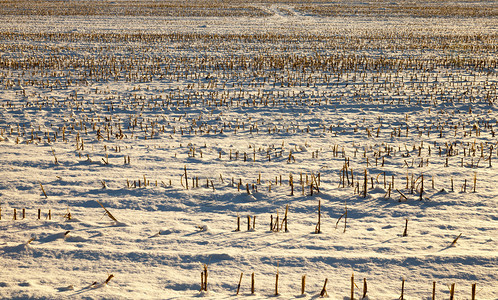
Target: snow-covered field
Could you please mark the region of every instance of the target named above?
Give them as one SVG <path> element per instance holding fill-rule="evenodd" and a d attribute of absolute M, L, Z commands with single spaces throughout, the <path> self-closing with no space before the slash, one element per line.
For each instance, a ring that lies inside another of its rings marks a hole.
<path fill-rule="evenodd" d="M 498 20 L 494 17 L 434 17 L 350 15 L 317 16 L 293 4 L 255 4 L 262 16 L 211 17 L 32 15 L 0 14 L 0 263 L 0 298 L 142 299 L 235 298 L 240 280 L 239 298 L 313 299 L 319 297 L 326 279 L 326 296 L 333 299 L 350 299 L 352 274 L 354 299 L 361 299 L 368 283 L 367 299 L 432 299 L 434 281 L 436 299 L 449 298 L 454 283 L 454 299 L 471 299 L 472 284 L 476 284 L 476 299 L 498 299 L 498 174 L 497 103 Z M 201 271 L 208 269 L 207 291 L 201 291 Z M 301 293 L 303 274 L 306 278 L 305 294 Z M 254 273 L 254 295 L 250 290 Z"/>

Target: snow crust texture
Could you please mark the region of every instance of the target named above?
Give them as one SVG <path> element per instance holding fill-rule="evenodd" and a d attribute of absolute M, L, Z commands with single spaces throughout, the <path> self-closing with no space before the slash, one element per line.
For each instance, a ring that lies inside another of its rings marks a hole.
<path fill-rule="evenodd" d="M 293 2 L 207 4 L 192 2 L 186 8 L 173 1 L 167 6 L 145 1 L 101 2 L 91 11 L 87 1 L 53 4 L 26 6 L 8 0 L 0 11 L 0 197 L 0 299 L 208 299 L 249 298 L 315 299 L 322 296 L 344 299 L 432 299 L 433 287 L 437 298 L 471 299 L 475 283 L 475 299 L 498 299 L 498 194 L 497 95 L 498 25 L 495 2 L 449 2 L 446 9 L 406 2 L 386 3 L 301 4 Z"/>

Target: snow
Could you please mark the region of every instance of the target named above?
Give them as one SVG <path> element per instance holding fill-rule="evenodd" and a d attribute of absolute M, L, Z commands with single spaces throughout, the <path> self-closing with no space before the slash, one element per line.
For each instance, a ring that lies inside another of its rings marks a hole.
<path fill-rule="evenodd" d="M 0 298 L 151 299 L 234 299 L 241 272 L 243 274 L 239 298 L 264 299 L 275 296 L 275 279 L 278 272 L 278 297 L 282 299 L 316 299 L 326 279 L 329 299 L 349 299 L 352 273 L 355 279 L 355 300 L 362 297 L 364 277 L 368 284 L 368 299 L 399 299 L 404 278 L 404 299 L 431 299 L 432 285 L 436 281 L 436 298 L 449 297 L 449 286 L 455 282 L 457 299 L 470 299 L 471 285 L 477 283 L 477 299 L 498 299 L 498 235 L 497 140 L 493 130 L 497 124 L 496 103 L 497 68 L 468 66 L 415 70 L 403 69 L 361 73 L 349 70 L 340 75 L 330 69 L 307 70 L 316 84 L 280 85 L 279 76 L 300 75 L 301 69 L 277 69 L 277 77 L 267 77 L 272 70 L 239 71 L 249 78 L 238 80 L 226 74 L 238 71 L 202 70 L 199 78 L 156 76 L 143 81 L 79 79 L 78 68 L 70 65 L 22 70 L 1 65 L 0 107 L 0 259 L 4 271 L 0 281 Z M 28 61 L 30 57 L 90 59 L 118 58 L 128 64 L 151 63 L 147 58 L 163 58 L 162 72 L 170 62 L 169 73 L 189 64 L 180 60 L 209 58 L 220 63 L 227 58 L 275 57 L 331 57 L 341 51 L 348 55 L 393 59 L 411 58 L 428 62 L 447 57 L 496 59 L 497 20 L 489 18 L 320 17 L 303 14 L 291 5 L 265 5 L 270 17 L 202 18 L 87 16 L 0 16 L 1 31 L 20 33 L 20 38 L 6 36 L 0 43 L 2 60 Z M 154 41 L 99 41 L 88 36 L 101 33 L 200 34 L 189 43 L 174 40 Z M 301 33 L 305 42 L 240 39 L 235 35 L 269 33 L 289 35 Z M 462 34 L 481 35 L 483 45 L 438 47 L 438 43 Z M 270 231 L 270 219 L 282 221 L 288 204 L 288 231 Z M 205 264 L 208 269 L 208 291 L 200 291 L 200 275 Z M 348 39 L 362 35 L 365 46 L 349 49 Z M 64 33 L 61 38 L 45 39 L 29 33 Z M 339 177 L 348 158 L 348 176 L 344 188 Z M 383 37 L 401 34 L 402 40 L 368 38 L 370 33 Z M 51 87 L 29 84 L 27 80 L 50 81 Z M 234 105 L 214 106 L 226 95 Z M 233 39 L 214 45 L 224 34 L 235 34 Z M 407 37 L 421 40 L 436 48 L 424 48 Z M 365 168 L 367 172 L 367 197 L 362 196 Z M 348 185 L 352 171 L 360 191 Z M 319 191 L 299 182 L 320 182 Z M 306 293 L 301 295 L 301 277 L 306 274 Z M 315 234 L 320 203 L 321 233 Z M 345 48 L 337 49 L 334 40 L 344 38 Z M 77 32 L 88 39 L 63 39 Z M 251 273 L 255 274 L 255 295 L 251 295 Z M 212 102 L 208 105 L 196 96 L 199 92 Z M 289 173 L 294 179 L 294 196 L 289 185 Z M 407 178 L 416 185 L 412 194 L 406 182 Z M 71 86 L 54 83 L 72 78 Z M 332 78 L 330 86 L 321 77 L 324 73 Z M 125 136 L 115 138 L 120 125 Z M 415 44 L 403 50 L 403 42 Z M 197 105 L 180 104 L 188 99 Z M 106 126 L 114 128 L 108 138 Z M 455 153 L 447 152 L 452 142 Z M 395 187 L 388 188 L 394 175 Z M 136 119 L 135 129 L 127 128 Z M 150 134 L 153 121 L 156 134 Z M 425 192 L 419 193 L 422 180 Z M 145 60 L 132 61 L 135 56 Z"/>

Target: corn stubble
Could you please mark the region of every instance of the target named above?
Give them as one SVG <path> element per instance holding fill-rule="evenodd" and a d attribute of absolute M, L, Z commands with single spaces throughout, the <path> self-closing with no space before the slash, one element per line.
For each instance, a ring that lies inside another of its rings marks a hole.
<path fill-rule="evenodd" d="M 51 167 L 59 167 L 69 160 L 55 150 L 61 144 L 74 143 L 73 155 L 80 161 L 112 168 L 118 156 L 124 169 L 140 163 L 140 158 L 131 160 L 128 146 L 138 141 L 175 141 L 146 151 L 162 150 L 176 159 L 186 157 L 185 165 L 167 178 L 160 174 L 138 176 L 133 180 L 120 178 L 121 188 L 126 179 L 126 188 L 170 189 L 174 187 L 186 193 L 202 189 L 215 193 L 217 188 L 229 188 L 248 197 L 263 193 L 283 193 L 292 201 L 317 196 L 332 183 L 366 201 L 379 186 L 387 190 L 383 198 L 390 200 L 393 193 L 399 202 L 427 200 L 428 191 L 442 190 L 479 193 L 478 172 L 484 168 L 493 168 L 492 159 L 498 155 L 495 132 L 498 121 L 486 114 L 474 119 L 473 107 L 496 105 L 497 57 L 492 55 L 497 49 L 496 34 L 455 33 L 426 35 L 408 30 L 399 32 L 366 30 L 357 34 L 313 34 L 299 33 L 279 34 L 165 33 L 29 33 L 9 31 L 0 31 L 0 49 L 6 53 L 33 52 L 38 55 L 20 58 L 12 55 L 0 56 L 0 87 L 16 94 L 15 100 L 4 100 L 0 105 L 7 114 L 22 109 L 34 114 L 58 109 L 76 112 L 69 117 L 43 127 L 34 122 L 0 123 L 0 137 L 14 139 L 17 145 L 50 145 Z M 393 15 L 419 17 L 496 17 L 498 13 L 494 7 L 464 7 L 449 1 L 443 1 L 446 5 L 426 5 L 404 2 L 401 6 L 379 1 L 370 6 L 304 2 L 291 0 L 299 11 L 321 16 L 349 16 L 353 10 L 360 16 Z M 376 119 L 344 121 L 296 122 L 290 118 L 280 122 L 271 122 L 240 114 L 222 114 L 223 110 L 273 111 L 314 107 L 333 110 L 345 105 L 372 107 L 410 107 L 435 117 L 426 122 L 406 114 L 394 120 L 383 114 Z M 147 14 L 151 16 L 265 16 L 267 12 L 239 1 L 216 2 L 192 1 L 187 3 L 129 2 L 118 14 L 128 16 Z M 121 2 L 80 1 L 76 4 L 63 1 L 6 1 L 0 7 L 0 14 L 79 15 L 97 15 L 115 11 Z M 326 148 L 309 140 L 302 146 L 262 142 L 289 136 L 313 137 L 318 135 L 332 138 L 347 135 L 358 138 L 351 144 L 331 144 Z M 228 173 L 207 174 L 195 166 L 195 161 L 238 165 L 248 169 L 244 178 Z M 221 146 L 203 141 L 196 144 L 196 137 L 213 138 L 226 136 L 252 137 L 247 146 Z M 307 162 L 341 160 L 342 167 L 322 174 L 320 170 L 308 170 Z M 282 220 L 278 214 L 270 218 L 270 232 L 288 232 L 288 204 Z M 271 174 L 252 169 L 251 164 L 286 165 L 284 174 Z M 459 179 L 448 178 L 434 179 L 445 172 L 432 169 L 428 175 L 429 166 L 455 169 L 466 175 Z M 328 221 L 322 214 L 323 202 L 319 198 L 314 233 L 322 233 L 322 225 Z M 69 53 L 82 51 L 81 42 L 107 46 L 91 48 L 86 56 L 76 57 Z M 207 292 L 208 266 L 203 264 L 200 290 Z M 224 53 L 220 55 L 194 55 L 180 51 L 185 44 L 197 52 Z M 129 90 L 120 93 L 102 84 L 125 83 Z M 176 88 L 149 88 L 156 82 L 174 82 Z M 116 180 L 100 180 L 102 190 L 115 188 Z M 247 231 L 254 231 L 256 216 L 247 215 Z M 335 225 L 344 217 L 344 234 L 347 228 L 348 206 Z M 355 298 L 354 273 L 351 277 L 350 300 Z M 431 59 L 416 53 L 422 49 L 431 49 Z M 101 202 L 97 201 L 111 220 L 119 222 Z M 277 269 L 274 294 L 279 295 L 279 273 Z M 328 296 L 326 279 L 319 296 Z M 371 55 L 368 51 L 382 49 L 385 54 Z M 54 91 L 62 92 L 64 97 L 47 96 Z M 39 182 L 43 197 L 48 198 L 44 185 Z M 237 289 L 238 295 L 244 273 L 240 273 Z M 408 218 L 402 237 L 408 238 Z M 301 294 L 305 293 L 305 275 L 301 283 Z M 405 280 L 402 278 L 401 300 L 405 292 Z M 254 290 L 254 271 L 251 276 L 251 295 Z M 367 284 L 364 278 L 363 297 L 367 295 Z M 236 231 L 240 231 L 240 216 L 237 217 Z M 456 246 L 460 233 L 449 246 Z M 472 299 L 476 295 L 475 283 L 472 287 Z M 465 111 L 450 108 L 454 106 L 469 109 Z M 71 220 L 69 209 L 64 218 Z M 402 50 L 407 55 L 394 55 Z M 454 120 L 459 113 L 466 116 Z M 114 277 L 110 274 L 105 285 Z M 450 294 L 455 292 L 453 283 Z"/>

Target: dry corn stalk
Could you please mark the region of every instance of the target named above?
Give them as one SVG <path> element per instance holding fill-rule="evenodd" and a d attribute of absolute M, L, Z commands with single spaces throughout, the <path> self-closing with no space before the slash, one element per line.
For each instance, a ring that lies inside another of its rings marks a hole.
<path fill-rule="evenodd" d="M 114 221 L 118 223 L 120 222 L 104 207 L 98 200 L 96 200 L 99 204 L 105 211 L 105 214 L 108 216 Z"/>

